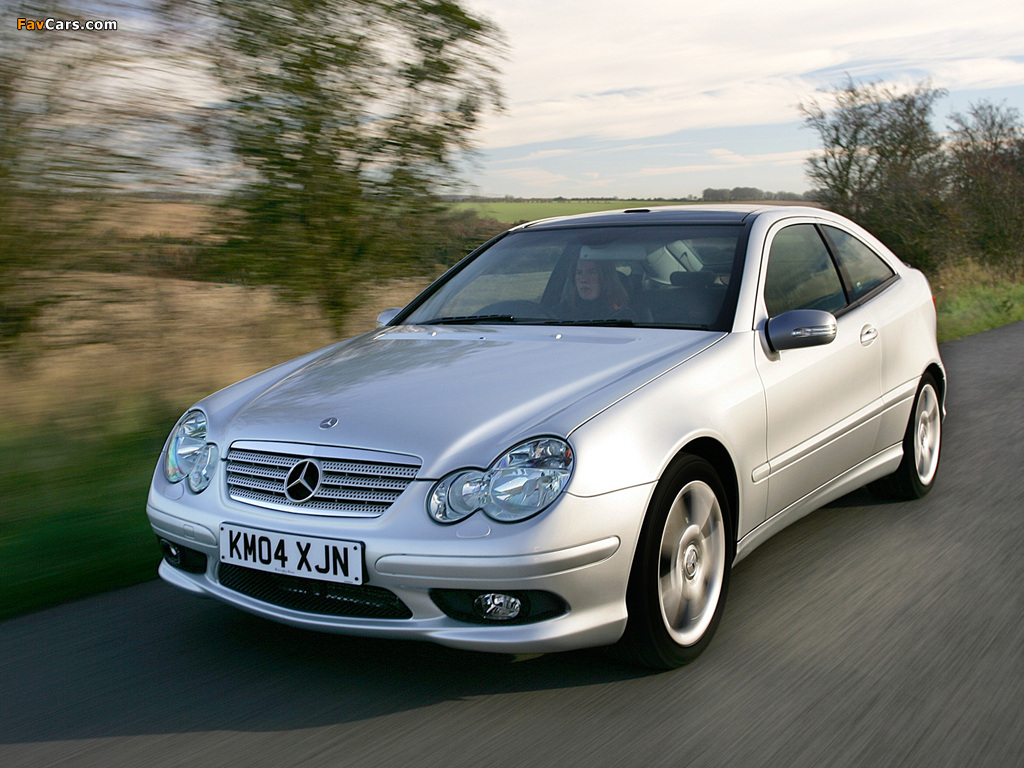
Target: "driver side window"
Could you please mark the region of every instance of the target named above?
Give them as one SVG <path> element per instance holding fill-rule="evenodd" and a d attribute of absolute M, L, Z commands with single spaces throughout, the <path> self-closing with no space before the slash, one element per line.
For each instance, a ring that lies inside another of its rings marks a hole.
<path fill-rule="evenodd" d="M 829 253 L 816 228 L 810 224 L 797 224 L 782 229 L 773 238 L 769 254 L 764 293 L 764 299 L 769 315 L 773 317 L 791 309 L 816 309 L 834 312 L 844 307 L 847 302 L 839 275 Z"/>

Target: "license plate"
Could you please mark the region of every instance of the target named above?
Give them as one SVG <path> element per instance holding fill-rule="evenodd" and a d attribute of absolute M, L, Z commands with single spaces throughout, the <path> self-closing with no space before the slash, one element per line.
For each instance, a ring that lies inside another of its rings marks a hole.
<path fill-rule="evenodd" d="M 222 562 L 275 573 L 347 584 L 363 584 L 363 545 L 358 542 L 292 535 L 225 524 L 220 526 L 220 558 Z"/>

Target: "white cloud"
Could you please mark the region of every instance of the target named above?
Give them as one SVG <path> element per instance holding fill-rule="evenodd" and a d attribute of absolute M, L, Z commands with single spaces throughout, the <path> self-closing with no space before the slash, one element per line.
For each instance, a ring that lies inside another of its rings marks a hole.
<path fill-rule="evenodd" d="M 601 183 L 622 196 L 609 169 L 618 166 L 621 185 L 658 179 L 677 188 L 718 174 L 747 172 L 750 178 L 777 179 L 788 188 L 799 184 L 799 171 L 811 150 L 794 151 L 813 142 L 808 135 L 780 147 L 758 142 L 765 126 L 794 126 L 800 122 L 799 104 L 821 96 L 821 90 L 843 83 L 846 78 L 913 85 L 925 80 L 951 91 L 1024 87 L 1024 16 L 1017 0 L 975 0 L 969 5 L 943 0 L 864 0 L 854 5 L 808 0 L 771 4 L 749 0 L 725 0 L 699 5 L 650 0 L 631 0 L 626 4 L 609 0 L 465 0 L 469 7 L 493 20 L 504 31 L 509 49 L 508 59 L 500 66 L 508 103 L 505 114 L 486 117 L 476 138 L 484 154 L 498 152 L 505 160 L 491 165 L 484 181 L 489 188 L 507 182 L 509 194 L 543 194 L 562 185 L 554 194 L 584 194 Z M 679 137 L 687 132 L 756 128 L 742 148 L 718 142 L 716 155 L 706 146 L 684 157 Z M 498 176 L 496 167 L 507 167 L 513 154 L 523 166 L 520 177 Z M 665 167 L 658 167 L 654 149 L 665 146 Z M 600 172 L 595 181 L 586 174 Z"/>
<path fill-rule="evenodd" d="M 736 81 L 716 90 L 695 92 L 683 86 L 667 84 L 661 86 L 618 92 L 572 94 L 542 102 L 528 102 L 517 105 L 505 115 L 487 120 L 479 138 L 483 147 L 513 146 L 583 136 L 601 139 L 622 140 L 665 135 L 688 129 L 790 122 L 797 117 L 797 103 L 814 89 L 804 81 L 792 80 Z"/>
<path fill-rule="evenodd" d="M 551 2 L 538 0 L 469 0 L 469 5 L 496 21 L 509 38 L 510 58 L 503 70 L 510 106 L 505 116 L 490 119 L 480 137 L 483 147 L 509 146 L 576 136 L 623 138 L 661 135 L 696 127 L 787 122 L 796 119 L 795 105 L 846 72 L 870 78 L 909 72 L 914 79 L 930 75 L 938 87 L 975 88 L 1024 83 L 1024 63 L 1007 58 L 1022 53 L 1024 18 L 1016 1 L 976 0 L 971 5 L 865 0 L 855 6 L 826 5 L 819 0 L 800 0 L 770 5 L 742 0 L 726 0 L 698 7 L 655 0 L 632 0 L 629 4 L 600 0 Z"/>
<path fill-rule="evenodd" d="M 517 184 L 545 188 L 568 181 L 568 176 L 552 173 L 543 169 L 532 167 L 518 167 L 510 170 L 497 171 L 493 174 L 496 178 L 506 180 Z"/>
<path fill-rule="evenodd" d="M 572 154 L 574 150 L 564 149 L 551 149 L 547 150 L 537 151 L 531 153 L 522 159 L 523 162 L 528 162 L 555 158 Z"/>
<path fill-rule="evenodd" d="M 802 166 L 808 157 L 807 152 L 802 151 L 748 155 L 743 155 L 724 148 L 716 148 L 708 152 L 713 162 L 689 164 L 685 165 L 645 167 L 631 175 L 637 177 L 650 177 L 678 175 L 720 170 L 724 167 L 735 168 L 747 168 L 765 165 L 777 167 L 792 166 Z"/>
<path fill-rule="evenodd" d="M 960 59 L 942 63 L 936 66 L 933 76 L 936 81 L 951 90 L 988 89 L 1017 86 L 1024 83 L 1024 60 L 1017 60 L 1002 58 L 982 57 L 984 58 Z M 1024 40 L 1021 45 L 1024 50 Z"/>

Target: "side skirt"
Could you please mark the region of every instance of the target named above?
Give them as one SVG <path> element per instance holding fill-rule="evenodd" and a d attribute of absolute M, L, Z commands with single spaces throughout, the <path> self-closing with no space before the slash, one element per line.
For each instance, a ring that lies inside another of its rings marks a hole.
<path fill-rule="evenodd" d="M 738 542 L 734 565 L 739 562 L 758 546 L 786 527 L 832 501 L 864 485 L 894 472 L 898 467 L 903 455 L 902 444 L 898 443 L 885 449 L 803 497 L 779 512 L 748 533 Z"/>

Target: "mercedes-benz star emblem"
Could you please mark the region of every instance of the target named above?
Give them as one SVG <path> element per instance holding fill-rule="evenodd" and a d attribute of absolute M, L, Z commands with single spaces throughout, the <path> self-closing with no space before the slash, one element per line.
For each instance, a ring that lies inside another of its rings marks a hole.
<path fill-rule="evenodd" d="M 335 417 L 330 417 L 321 421 L 319 425 L 320 429 L 324 430 L 332 428 L 338 424 L 339 420 Z"/>
<path fill-rule="evenodd" d="M 288 472 L 285 479 L 285 496 L 290 500 L 297 503 L 305 502 L 314 496 L 320 485 L 322 475 L 320 467 L 316 461 L 309 459 L 305 459 L 294 464 Z"/>

